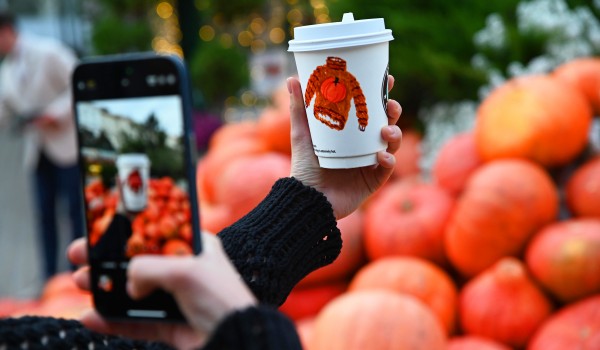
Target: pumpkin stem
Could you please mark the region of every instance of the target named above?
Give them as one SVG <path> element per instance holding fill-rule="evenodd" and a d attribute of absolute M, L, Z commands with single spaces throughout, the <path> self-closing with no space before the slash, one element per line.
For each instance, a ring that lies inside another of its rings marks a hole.
<path fill-rule="evenodd" d="M 408 200 L 404 200 L 401 204 L 401 211 L 404 212 L 409 212 L 413 210 L 414 209 L 414 205 L 412 201 Z"/>
<path fill-rule="evenodd" d="M 339 78 L 337 77 L 335 77 L 333 84 L 334 82 L 334 86 L 336 86 L 339 82 Z"/>

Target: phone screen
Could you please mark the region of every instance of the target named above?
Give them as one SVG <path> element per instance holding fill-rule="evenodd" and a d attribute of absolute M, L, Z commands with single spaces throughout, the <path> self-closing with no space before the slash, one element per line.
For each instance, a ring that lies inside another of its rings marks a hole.
<path fill-rule="evenodd" d="M 193 176 L 194 171 L 189 122 L 189 104 L 181 71 L 171 60 L 156 57 L 142 60 L 134 59 L 96 62 L 82 65 L 74 74 L 74 104 L 79 136 L 79 151 L 85 202 L 86 224 L 93 293 L 96 306 L 102 314 L 118 318 L 152 318 L 159 319 L 182 318 L 174 303 L 165 293 L 158 292 L 142 301 L 132 301 L 125 291 L 127 266 L 131 258 L 139 254 L 188 255 L 199 253 L 198 219 Z"/>

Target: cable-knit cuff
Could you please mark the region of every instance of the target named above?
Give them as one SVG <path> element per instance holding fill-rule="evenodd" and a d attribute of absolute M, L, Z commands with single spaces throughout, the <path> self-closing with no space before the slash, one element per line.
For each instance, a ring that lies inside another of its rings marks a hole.
<path fill-rule="evenodd" d="M 237 222 L 219 233 L 223 245 L 231 260 L 259 300 L 265 304 L 280 305 L 284 302 L 292 288 L 309 273 L 334 261 L 340 253 L 342 243 L 340 234 L 331 205 L 324 195 L 313 188 L 305 186 L 295 178 L 283 178 L 276 182 L 267 196 L 257 207 Z"/>

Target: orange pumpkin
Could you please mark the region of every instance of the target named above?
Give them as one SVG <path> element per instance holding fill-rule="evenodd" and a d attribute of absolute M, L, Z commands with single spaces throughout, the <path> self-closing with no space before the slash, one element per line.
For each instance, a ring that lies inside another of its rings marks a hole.
<path fill-rule="evenodd" d="M 235 221 L 228 206 L 221 204 L 212 205 L 206 201 L 200 200 L 199 204 L 200 208 L 200 223 L 202 231 L 207 231 L 214 234 L 218 233 L 226 227 L 234 223 Z"/>
<path fill-rule="evenodd" d="M 208 147 L 209 151 L 218 150 L 224 148 L 228 148 L 231 143 L 243 139 L 255 139 L 257 135 L 257 123 L 253 120 L 243 120 L 245 121 L 227 123 L 218 128 L 211 136 Z"/>
<path fill-rule="evenodd" d="M 536 330 L 552 313 L 552 305 L 550 301 L 529 277 L 523 264 L 517 258 L 507 257 L 500 260 L 493 266 L 468 282 L 460 292 L 460 317 L 462 328 L 466 333 L 490 338 L 516 348 L 523 348 Z"/>
<path fill-rule="evenodd" d="M 347 284 L 343 282 L 334 282 L 332 283 L 325 283 L 318 285 L 306 287 L 300 287 L 296 286 L 290 293 L 285 302 L 278 309 L 293 320 L 299 320 L 316 316 L 323 307 L 329 302 L 344 292 L 347 288 Z"/>
<path fill-rule="evenodd" d="M 452 280 L 444 271 L 432 263 L 422 259 L 409 257 L 386 257 L 371 262 L 358 271 L 350 283 L 349 291 L 380 289 L 389 290 L 403 294 L 407 294 L 417 298 L 430 308 L 439 320 L 448 334 L 454 331 L 457 311 L 457 289 Z"/>
<path fill-rule="evenodd" d="M 571 60 L 557 67 L 552 74 L 553 76 L 562 81 L 575 87 L 585 96 L 587 100 L 597 113 L 600 112 L 600 59 L 596 57 L 584 57 Z"/>
<path fill-rule="evenodd" d="M 416 349 L 439 350 L 446 349 L 446 339 L 445 332 L 436 318 L 430 310 L 416 298 L 410 296 L 382 290 L 371 290 L 346 293 L 330 302 L 319 314 L 316 318 L 309 350 L 362 350 L 367 349 L 390 350 L 412 350 Z"/>
<path fill-rule="evenodd" d="M 473 132 L 465 132 L 454 136 L 447 141 L 441 148 L 435 159 L 432 170 L 432 176 L 436 184 L 445 189 L 454 195 L 460 194 L 464 188 L 469 177 L 482 163 L 481 159 L 478 153 Z"/>
<path fill-rule="evenodd" d="M 240 123 L 227 124 L 219 129 L 219 133 L 214 136 L 210 144 L 208 153 L 198 162 L 196 178 L 198 195 L 200 199 L 213 203 L 215 202 L 215 188 L 219 178 L 232 161 L 240 157 L 265 153 L 269 150 L 269 146 L 257 136 L 256 123 L 242 122 Z"/>
<path fill-rule="evenodd" d="M 421 146 L 422 136 L 415 131 L 409 130 L 407 131 L 403 131 L 402 136 L 402 144 L 394 155 L 396 159 L 396 164 L 394 168 L 393 176 L 397 178 L 404 178 L 410 176 L 419 175 L 421 172 L 421 168 L 420 163 L 422 155 L 422 150 Z"/>
<path fill-rule="evenodd" d="M 299 282 L 297 286 L 310 286 L 323 283 L 345 280 L 358 269 L 360 265 L 364 263 L 365 259 L 363 237 L 363 229 L 364 215 L 362 211 L 358 210 L 339 220 L 337 225 L 341 233 L 343 244 L 339 255 L 334 262 L 326 266 L 320 268 L 312 272 Z"/>
<path fill-rule="evenodd" d="M 502 257 L 509 255 L 514 256 L 521 254 L 530 238 L 544 225 L 555 220 L 558 214 L 558 196 L 556 188 L 548 174 L 538 165 L 526 160 L 511 159 L 494 161 L 484 165 L 477 169 L 470 178 L 454 210 L 447 226 L 444 241 L 448 257 L 453 266 L 464 276 L 471 277 L 489 267 Z"/>
<path fill-rule="evenodd" d="M 571 302 L 589 296 L 600 293 L 600 219 L 572 219 L 548 225 L 536 235 L 527 249 L 526 258 L 527 265 L 535 279 L 554 296 L 563 302 Z"/>
<path fill-rule="evenodd" d="M 76 284 L 70 272 L 62 272 L 54 275 L 47 281 L 43 287 L 42 292 L 40 298 L 41 301 L 45 301 L 62 295 L 67 295 L 75 293 L 82 292 Z"/>
<path fill-rule="evenodd" d="M 450 216 L 455 200 L 444 190 L 434 185 L 421 183 L 409 184 L 402 182 L 395 182 L 381 189 L 381 193 L 369 203 L 365 213 L 365 246 L 368 257 L 374 259 L 392 255 L 408 255 L 420 257 L 443 265 L 446 260 L 443 248 L 443 236 L 445 226 Z"/>
<path fill-rule="evenodd" d="M 511 348 L 501 343 L 495 341 L 491 339 L 479 336 L 473 335 L 463 335 L 455 337 L 449 339 L 448 344 L 447 350 L 511 350 Z"/>
<path fill-rule="evenodd" d="M 576 349 L 589 350 L 600 349 L 600 295 L 596 295 L 580 301 L 567 305 L 553 315 L 545 322 L 541 326 L 532 339 L 527 350 L 553 350 Z"/>
<path fill-rule="evenodd" d="M 0 299 L 0 318 L 10 317 L 12 315 L 19 313 L 26 312 L 26 310 L 30 310 L 40 305 L 38 300 L 25 299 L 21 299 L 10 297 L 4 297 Z"/>
<path fill-rule="evenodd" d="M 270 107 L 268 107 L 263 110 L 258 119 L 257 130 L 258 137 L 262 139 L 271 151 L 280 152 L 291 156 L 291 119 L 289 109 L 282 113 L 280 110 Z"/>
<path fill-rule="evenodd" d="M 324 81 L 321 85 L 321 89 L 320 90 L 323 96 L 329 101 L 333 103 L 337 103 L 345 99 L 347 92 L 346 88 L 344 84 L 340 82 L 338 77 L 330 77 Z"/>
<path fill-rule="evenodd" d="M 582 217 L 591 217 L 600 218 L 600 155 L 583 164 L 580 168 L 576 169 L 566 184 L 565 195 L 567 204 L 573 216 Z"/>
<path fill-rule="evenodd" d="M 291 165 L 290 157 L 276 152 L 269 152 L 264 154 L 252 155 L 238 158 L 231 162 L 220 175 L 214 188 L 215 203 L 226 205 L 230 209 L 233 220 L 237 220 L 246 214 L 260 203 L 266 196 L 275 182 L 279 179 L 290 175 Z"/>
<path fill-rule="evenodd" d="M 478 152 L 484 161 L 502 158 L 526 158 L 545 166 L 560 166 L 568 163 L 583 151 L 587 143 L 592 117 L 591 108 L 579 91 L 555 78 L 543 75 L 530 75 L 511 79 L 493 91 L 481 104 L 478 110 L 475 128 L 475 135 Z"/>

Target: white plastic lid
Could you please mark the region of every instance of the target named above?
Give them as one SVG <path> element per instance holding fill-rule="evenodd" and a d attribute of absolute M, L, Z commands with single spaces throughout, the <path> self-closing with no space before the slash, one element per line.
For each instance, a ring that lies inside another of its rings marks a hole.
<path fill-rule="evenodd" d="M 386 29 L 383 18 L 359 20 L 355 21 L 352 13 L 345 13 L 341 22 L 336 22 L 298 27 L 294 28 L 294 39 L 289 41 L 289 46 L 288 51 L 293 52 L 311 51 L 365 45 L 386 42 L 393 40 L 391 29 Z"/>

